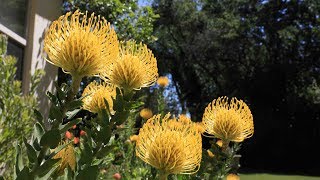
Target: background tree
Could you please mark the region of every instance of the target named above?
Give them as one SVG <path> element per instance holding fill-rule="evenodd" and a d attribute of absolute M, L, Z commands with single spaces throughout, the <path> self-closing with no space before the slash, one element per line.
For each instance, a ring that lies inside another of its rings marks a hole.
<path fill-rule="evenodd" d="M 319 27 L 320 3 L 316 1 L 291 1 L 223 0 L 201 0 L 197 1 L 189 0 L 155 0 L 153 4 L 154 11 L 161 16 L 155 23 L 155 34 L 159 39 L 152 45 L 160 64 L 160 72 L 165 73 L 170 73 L 177 88 L 181 104 L 185 104 L 184 108 L 190 112 L 194 120 L 200 120 L 204 109 L 208 102 L 221 95 L 234 96 L 246 100 L 253 112 L 256 134 L 244 145 L 241 160 L 244 167 L 277 171 L 302 173 L 319 174 L 319 167 L 314 163 L 320 160 L 318 156 L 314 157 L 317 152 L 312 146 L 320 138 L 319 104 L 320 62 L 319 58 L 320 36 Z M 312 161 L 301 154 L 310 154 Z"/>

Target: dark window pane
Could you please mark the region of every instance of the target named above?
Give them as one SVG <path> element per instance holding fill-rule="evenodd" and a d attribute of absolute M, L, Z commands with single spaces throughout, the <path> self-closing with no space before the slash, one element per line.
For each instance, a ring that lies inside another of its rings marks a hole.
<path fill-rule="evenodd" d="M 17 65 L 16 79 L 18 80 L 22 80 L 23 61 L 24 51 L 24 46 L 23 46 L 19 44 L 15 41 L 12 39 L 8 38 L 7 53 L 7 55 L 11 55 L 17 58 L 17 62 L 16 67 Z"/>
<path fill-rule="evenodd" d="M 2 24 L 22 37 L 25 37 L 26 21 L 27 0 L 1 0 L 0 7 L 0 23 Z"/>

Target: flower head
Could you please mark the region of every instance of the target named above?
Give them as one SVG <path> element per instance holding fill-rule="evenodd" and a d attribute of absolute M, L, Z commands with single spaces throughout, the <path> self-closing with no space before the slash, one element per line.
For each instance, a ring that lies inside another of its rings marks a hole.
<path fill-rule="evenodd" d="M 119 51 L 119 45 L 115 31 L 105 19 L 94 15 L 94 12 L 89 17 L 86 11 L 85 15 L 78 10 L 72 14 L 69 12 L 65 15 L 61 16 L 57 21 L 53 21 L 46 33 L 44 41 L 44 49 L 49 58 L 47 61 L 61 68 L 66 72 L 74 76 L 78 76 L 80 77 L 96 75 L 102 72 L 106 64 L 117 58 Z"/>
<path fill-rule="evenodd" d="M 130 91 L 131 90 L 137 90 L 143 87 L 147 87 L 152 85 L 157 80 L 158 76 L 157 62 L 151 50 L 148 49 L 146 45 L 141 44 L 137 44 L 133 41 L 129 41 L 122 44 L 120 48 L 120 56 L 117 60 L 112 63 L 107 65 L 104 72 L 101 75 L 102 78 L 111 83 Z"/>
<path fill-rule="evenodd" d="M 228 180 L 240 180 L 240 177 L 238 175 L 234 174 L 228 174 L 226 178 Z"/>
<path fill-rule="evenodd" d="M 248 106 L 241 100 L 234 98 L 229 102 L 227 97 L 221 97 L 216 99 L 206 107 L 203 117 L 202 121 L 206 129 L 206 132 L 226 142 L 231 141 L 238 142 L 242 142 L 243 140 L 252 136 L 254 131 L 253 118 L 250 110 Z"/>
<path fill-rule="evenodd" d="M 191 174 L 197 172 L 200 166 L 202 154 L 202 144 L 201 135 L 198 131 L 194 122 L 183 120 L 169 119 L 170 114 L 168 114 L 163 118 L 161 119 L 160 115 L 154 116 L 147 121 L 140 130 L 136 144 L 136 154 L 144 161 L 166 174 Z"/>
<path fill-rule="evenodd" d="M 56 169 L 56 173 L 59 175 L 60 175 L 64 174 L 64 170 L 68 165 L 74 172 L 76 165 L 76 160 L 74 148 L 72 144 L 69 144 L 63 149 L 58 152 L 53 158 L 54 159 L 56 159 L 61 158 L 59 167 Z"/>
<path fill-rule="evenodd" d="M 82 95 L 83 99 L 83 109 L 87 110 L 91 112 L 96 113 L 101 112 L 102 109 L 107 109 L 104 99 L 106 99 L 108 103 L 110 113 L 114 113 L 113 108 L 113 99 L 111 99 L 116 97 L 116 91 L 114 86 L 104 83 L 106 82 L 99 83 L 94 81 L 89 84 L 84 90 Z"/>
<path fill-rule="evenodd" d="M 160 87 L 165 87 L 169 85 L 169 80 L 167 76 L 162 76 L 158 78 L 157 83 Z"/>
<path fill-rule="evenodd" d="M 153 115 L 152 110 L 148 108 L 143 108 L 140 112 L 140 116 L 144 119 L 148 119 L 152 117 Z"/>

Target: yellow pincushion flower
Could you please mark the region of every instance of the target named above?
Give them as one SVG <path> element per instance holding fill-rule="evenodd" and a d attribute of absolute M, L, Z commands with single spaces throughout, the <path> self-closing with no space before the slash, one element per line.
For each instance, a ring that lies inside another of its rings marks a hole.
<path fill-rule="evenodd" d="M 113 99 L 111 99 L 116 97 L 116 92 L 115 87 L 104 82 L 100 83 L 94 81 L 89 84 L 84 90 L 82 95 L 83 99 L 83 109 L 87 110 L 91 112 L 96 113 L 101 112 L 102 109 L 106 109 L 107 108 L 105 104 L 104 99 L 106 99 L 108 103 L 109 109 L 109 110 L 112 114 L 114 113 L 113 106 Z"/>
<path fill-rule="evenodd" d="M 183 120 L 169 119 L 170 115 L 169 113 L 163 118 L 161 119 L 160 115 L 154 116 L 147 121 L 140 130 L 139 133 L 136 144 L 136 155 L 142 159 L 142 160 L 156 168 L 166 176 L 169 174 L 193 174 L 199 170 L 202 154 L 202 143 L 201 136 L 194 122 Z"/>
<path fill-rule="evenodd" d="M 159 86 L 164 87 L 168 86 L 169 84 L 169 80 L 167 76 L 162 76 L 158 78 L 157 83 Z"/>
<path fill-rule="evenodd" d="M 86 12 L 85 15 L 78 10 L 71 14 L 70 12 L 65 15 L 61 16 L 58 20 L 54 21 L 46 32 L 44 42 L 44 49 L 49 58 L 47 61 L 63 69 L 67 73 L 69 73 L 73 76 L 81 77 L 96 75 L 102 72 L 106 65 L 118 57 L 119 51 L 119 45 L 115 31 L 105 19 L 94 15 L 94 12 L 89 17 Z"/>
<path fill-rule="evenodd" d="M 70 144 L 56 154 L 53 158 L 54 159 L 56 159 L 61 158 L 59 167 L 56 169 L 56 173 L 59 175 L 63 175 L 64 174 L 64 170 L 68 165 L 74 172 L 76 165 L 76 158 L 74 149 L 73 145 Z"/>
<path fill-rule="evenodd" d="M 226 178 L 226 180 L 240 180 L 240 177 L 238 175 L 234 174 L 228 174 Z"/>
<path fill-rule="evenodd" d="M 121 87 L 129 91 L 134 90 L 138 90 L 143 87 L 147 87 L 152 85 L 156 81 L 158 77 L 158 73 L 157 62 L 151 50 L 148 49 L 146 45 L 141 44 L 137 44 L 133 41 L 129 41 L 122 44 L 120 48 L 120 57 L 115 61 L 111 64 L 107 65 L 104 72 L 101 75 L 102 79 L 106 80 L 106 81 L 116 85 L 116 86 Z"/>
<path fill-rule="evenodd" d="M 206 129 L 206 132 L 220 139 L 224 142 L 228 142 L 232 141 L 237 142 L 242 142 L 243 140 L 252 136 L 254 131 L 253 117 L 249 108 L 243 101 L 235 98 L 232 98 L 230 102 L 229 102 L 227 97 L 220 97 L 217 99 L 213 100 L 213 102 L 208 105 L 205 110 L 202 121 Z"/>
<path fill-rule="evenodd" d="M 153 115 L 153 113 L 151 109 L 147 108 L 143 108 L 140 112 L 140 116 L 144 119 L 148 119 L 152 117 Z"/>

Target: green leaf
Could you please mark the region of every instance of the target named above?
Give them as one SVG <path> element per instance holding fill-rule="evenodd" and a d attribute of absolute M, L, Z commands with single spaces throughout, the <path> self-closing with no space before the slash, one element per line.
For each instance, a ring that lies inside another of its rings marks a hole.
<path fill-rule="evenodd" d="M 73 174 L 72 170 L 68 164 L 67 168 L 64 169 L 64 180 L 66 180 L 75 179 L 73 178 Z"/>
<path fill-rule="evenodd" d="M 37 168 L 35 172 L 35 175 L 41 178 L 42 177 L 46 176 L 48 174 L 52 174 L 57 167 L 58 165 L 58 161 L 59 163 L 60 159 L 50 159 L 46 161 L 43 164 Z"/>
<path fill-rule="evenodd" d="M 84 164 L 91 164 L 92 160 L 93 160 L 93 156 L 92 149 L 88 142 L 89 140 L 90 139 L 86 140 L 85 140 L 83 144 L 84 147 L 81 152 L 81 157 L 79 161 L 79 164 L 83 165 Z"/>
<path fill-rule="evenodd" d="M 35 109 L 34 108 L 34 113 L 36 117 L 36 120 L 43 126 L 44 126 L 43 121 L 43 117 L 39 111 Z"/>
<path fill-rule="evenodd" d="M 60 106 L 60 104 L 57 97 L 50 92 L 48 91 L 47 90 L 46 94 L 49 99 L 53 104 L 55 106 Z"/>
<path fill-rule="evenodd" d="M 98 166 L 90 166 L 88 167 L 87 167 L 81 171 L 79 173 L 76 178 L 78 180 L 84 180 L 93 179 L 97 179 L 98 173 Z"/>
<path fill-rule="evenodd" d="M 57 92 L 58 99 L 63 100 L 65 100 L 67 95 L 67 93 L 62 90 L 63 88 L 63 84 L 62 86 L 61 84 L 62 88 L 60 88 L 57 82 L 56 81 L 54 82 Z"/>
<path fill-rule="evenodd" d="M 34 126 L 34 137 L 40 140 L 44 133 L 44 129 L 41 124 L 37 122 Z"/>
<path fill-rule="evenodd" d="M 34 139 L 33 144 L 33 146 L 35 150 L 40 151 L 41 149 L 38 139 Z"/>
<path fill-rule="evenodd" d="M 115 122 L 117 126 L 118 125 L 121 125 L 124 121 L 128 119 L 129 113 L 129 111 L 124 111 L 122 112 L 116 112 L 114 116 L 112 118 L 112 122 Z"/>
<path fill-rule="evenodd" d="M 22 171 L 18 174 L 17 173 L 17 177 L 16 180 L 20 180 L 33 179 L 32 177 L 31 179 L 31 175 L 30 175 L 28 167 L 24 167 Z"/>
<path fill-rule="evenodd" d="M 42 146 L 49 147 L 52 149 L 53 149 L 58 146 L 60 141 L 61 141 L 61 138 L 60 133 L 58 129 L 55 129 L 51 130 L 45 133 L 42 137 L 40 141 L 40 145 Z"/>
<path fill-rule="evenodd" d="M 81 100 L 74 100 L 72 101 L 66 105 L 66 108 L 69 112 L 69 110 L 73 110 L 81 107 L 83 103 Z"/>
<path fill-rule="evenodd" d="M 63 134 L 64 133 L 74 125 L 75 125 L 81 122 L 82 119 L 81 118 L 77 118 L 77 119 L 71 121 L 66 124 L 62 125 L 61 124 L 59 125 L 60 133 Z"/>
<path fill-rule="evenodd" d="M 100 142 L 104 142 L 102 143 L 107 144 L 109 141 L 111 137 L 111 127 L 109 126 L 105 127 L 101 127 L 103 128 L 98 132 L 97 133 L 97 141 Z"/>
<path fill-rule="evenodd" d="M 76 110 L 68 111 L 66 114 L 68 120 L 69 118 L 69 120 L 73 118 L 77 113 L 81 111 L 81 109 L 74 109 Z"/>
<path fill-rule="evenodd" d="M 115 111 L 123 111 L 124 103 L 125 103 L 123 97 L 119 88 L 116 89 L 117 96 L 116 94 L 116 99 L 113 99 L 113 107 Z"/>
<path fill-rule="evenodd" d="M 22 156 L 21 152 L 21 148 L 20 145 L 17 145 L 16 148 L 16 156 L 15 171 L 16 175 L 18 175 L 23 168 L 24 168 Z"/>
<path fill-rule="evenodd" d="M 96 155 L 96 156 L 98 159 L 106 157 L 109 153 L 111 153 L 115 146 L 116 145 L 109 145 L 111 146 L 106 146 L 101 148 Z"/>
<path fill-rule="evenodd" d="M 144 102 L 136 101 L 131 101 L 130 103 L 130 107 L 128 108 L 132 109 L 136 109 L 144 105 Z"/>
<path fill-rule="evenodd" d="M 36 152 L 32 146 L 28 143 L 26 138 L 23 138 L 24 143 L 26 147 L 27 153 L 28 158 L 30 163 L 36 163 L 37 161 L 37 156 Z"/>
<path fill-rule="evenodd" d="M 54 119 L 59 120 L 57 121 L 61 122 L 63 118 L 63 115 L 60 109 L 56 106 L 51 106 L 49 113 L 49 118 L 53 120 Z"/>

